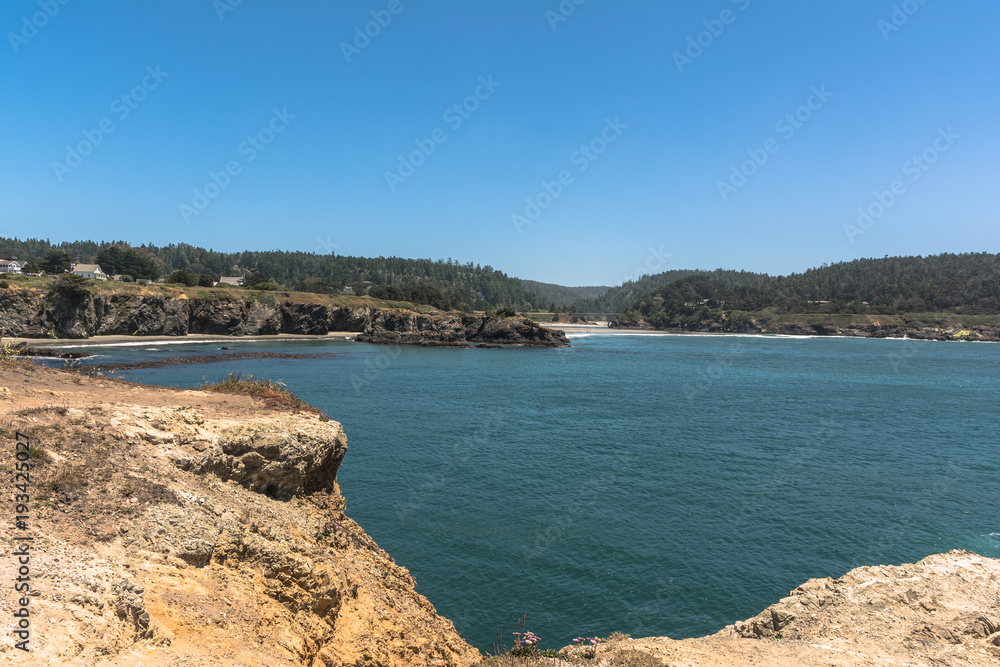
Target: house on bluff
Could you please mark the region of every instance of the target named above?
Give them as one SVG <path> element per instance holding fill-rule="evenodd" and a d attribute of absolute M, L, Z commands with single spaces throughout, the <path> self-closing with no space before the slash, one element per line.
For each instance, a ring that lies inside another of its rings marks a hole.
<path fill-rule="evenodd" d="M 102 271 L 99 265 L 93 264 L 74 264 L 71 271 L 73 274 L 82 276 L 87 278 L 99 280 L 107 280 L 108 276 Z"/>

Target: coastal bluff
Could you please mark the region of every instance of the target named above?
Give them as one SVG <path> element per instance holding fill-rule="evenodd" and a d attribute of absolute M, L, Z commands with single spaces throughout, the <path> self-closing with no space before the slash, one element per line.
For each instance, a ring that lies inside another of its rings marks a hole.
<path fill-rule="evenodd" d="M 0 288 L 0 332 L 9 337 L 77 339 L 111 335 L 150 336 L 184 336 L 190 334 L 249 336 L 287 334 L 324 335 L 331 331 L 359 333 L 358 341 L 385 344 L 454 347 L 476 344 L 503 344 L 562 348 L 569 344 L 562 332 L 552 332 L 523 317 L 464 316 L 436 311 L 423 313 L 366 299 L 354 299 L 351 306 L 323 296 L 300 293 L 237 292 L 132 287 L 116 292 L 68 295 L 40 290 Z"/>
<path fill-rule="evenodd" d="M 467 667 L 481 657 L 416 589 L 415 580 L 350 519 L 335 477 L 348 448 L 342 427 L 318 411 L 281 395 L 262 397 L 142 386 L 8 361 L 0 363 L 0 431 L 12 464 L 16 432 L 30 437 L 30 497 L 24 534 L 30 535 L 30 652 L 15 649 L 9 630 L 0 649 L 0 661 L 29 665 L 189 665 L 432 666 Z M 0 614 L 10 620 L 18 603 L 10 588 L 0 599 Z M 18 531 L 4 531 L 3 547 L 9 554 L 17 548 Z M 5 578 L 13 579 L 14 558 L 4 561 Z"/>

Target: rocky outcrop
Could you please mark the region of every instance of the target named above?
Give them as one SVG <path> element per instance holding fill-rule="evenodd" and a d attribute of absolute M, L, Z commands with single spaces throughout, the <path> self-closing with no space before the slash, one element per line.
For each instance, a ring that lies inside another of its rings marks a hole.
<path fill-rule="evenodd" d="M 411 345 L 445 347 L 467 347 L 466 333 L 461 316 L 430 316 L 404 310 L 382 310 L 374 313 L 366 328 L 355 340 L 369 343 L 393 345 Z"/>
<path fill-rule="evenodd" d="M 313 411 L 284 412 L 248 396 L 138 386 L 18 363 L 0 365 L 0 419 L 11 429 L 26 433 L 42 454 L 32 460 L 30 530 L 32 537 L 31 652 L 12 650 L 10 642 L 0 653 L 13 664 L 132 665 L 301 665 L 311 667 L 468 667 L 481 657 L 416 589 L 416 581 L 347 516 L 336 476 L 347 446 L 341 425 Z M 11 619 L 13 598 L 0 595 L 0 614 Z M 0 536 L 0 545 L 9 552 L 15 548 L 9 534 Z"/>
<path fill-rule="evenodd" d="M 405 311 L 379 311 L 373 318 L 371 323 L 357 339 L 363 342 L 391 345 L 409 345 L 443 347 L 467 347 L 471 344 L 499 344 L 546 347 L 565 347 L 570 345 L 563 332 L 546 328 L 526 318 L 518 317 L 436 316 L 432 317 Z"/>
<path fill-rule="evenodd" d="M 221 431 L 215 443 L 194 466 L 198 472 L 209 472 L 224 480 L 233 480 L 245 487 L 273 498 L 285 500 L 295 495 L 332 491 L 337 471 L 347 450 L 345 434 L 337 422 L 305 422 L 293 431 L 276 427 L 267 421 L 258 420 L 251 423 L 237 425 Z"/>
<path fill-rule="evenodd" d="M 927 557 L 916 563 L 897 566 L 867 566 L 854 569 L 837 579 L 827 578 L 809 580 L 754 617 L 727 627 L 712 636 L 679 640 L 667 638 L 621 639 L 600 644 L 595 649 L 568 648 L 567 653 L 591 652 L 599 663 L 615 665 L 684 665 L 694 667 L 727 667 L 731 665 L 767 665 L 771 667 L 799 667 L 803 665 L 929 665 L 983 667 L 1000 664 L 1000 561 L 959 550 Z"/>
<path fill-rule="evenodd" d="M 531 345 L 547 347 L 567 347 L 569 343 L 564 332 L 546 328 L 531 320 L 521 317 L 507 317 L 503 318 L 487 317 L 462 317 L 462 323 L 466 333 L 466 339 L 470 342 L 500 344 Z"/>

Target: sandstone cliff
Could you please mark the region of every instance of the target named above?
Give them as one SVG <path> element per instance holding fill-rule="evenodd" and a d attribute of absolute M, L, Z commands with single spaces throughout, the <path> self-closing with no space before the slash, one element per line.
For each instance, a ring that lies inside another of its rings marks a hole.
<path fill-rule="evenodd" d="M 0 362 L 0 436 L 5 444 L 5 469 L 12 467 L 15 430 L 29 435 L 33 449 L 27 533 L 34 537 L 31 561 L 31 653 L 16 650 L 8 632 L 0 652 L 15 664 L 76 665 L 365 665 L 469 665 L 480 657 L 415 589 L 415 580 L 348 517 L 335 477 L 347 448 L 342 427 L 313 409 L 277 410 L 255 397 L 138 386 L 36 367 L 28 363 Z M 10 619 L 16 605 L 12 595 L 0 595 L 0 616 Z M 16 531 L 3 531 L 5 552 L 14 551 Z M 4 558 L 5 580 L 12 578 L 13 559 Z"/>
<path fill-rule="evenodd" d="M 811 579 L 756 616 L 706 637 L 678 640 L 667 638 L 622 639 L 599 644 L 589 664 L 657 667 L 680 665 L 687 667 L 728 667 L 732 665 L 765 665 L 772 667 L 883 665 L 923 665 L 982 667 L 1000 664 L 1000 562 L 961 550 L 927 557 L 917 563 L 898 566 L 868 566 L 855 569 L 837 579 Z M 589 649 L 567 648 L 566 656 L 578 656 Z M 515 664 L 537 664 L 530 661 Z"/>

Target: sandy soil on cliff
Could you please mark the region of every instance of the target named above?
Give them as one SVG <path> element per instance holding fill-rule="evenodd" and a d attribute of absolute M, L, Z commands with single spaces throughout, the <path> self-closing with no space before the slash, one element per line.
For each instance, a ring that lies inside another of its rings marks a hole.
<path fill-rule="evenodd" d="M 27 433 L 38 450 L 32 459 L 28 532 L 4 525 L 0 546 L 7 555 L 17 549 L 16 535 L 31 535 L 30 653 L 18 650 L 9 631 L 0 640 L 0 662 L 29 665 L 198 665 L 313 666 L 438 665 L 465 667 L 480 657 L 415 589 L 415 581 L 345 514 L 345 504 L 327 463 L 317 468 L 317 460 L 339 462 L 346 448 L 342 427 L 313 410 L 276 410 L 254 397 L 136 385 L 18 362 L 0 362 L 0 464 L 8 476 L 13 472 L 15 431 Z M 20 605 L 7 585 L 0 596 L 0 616 L 9 620 Z M 328 487 L 285 497 L 272 490 L 284 483 Z M 15 560 L 6 556 L 0 564 L 5 582 L 17 576 Z M 270 481 L 258 475 L 273 469 Z"/>

